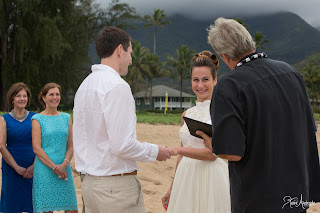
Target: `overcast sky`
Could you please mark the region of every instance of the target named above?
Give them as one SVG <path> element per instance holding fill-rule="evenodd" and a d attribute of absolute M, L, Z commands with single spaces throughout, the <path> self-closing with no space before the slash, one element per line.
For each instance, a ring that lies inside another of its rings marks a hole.
<path fill-rule="evenodd" d="M 131 6 L 136 8 L 137 12 L 141 14 L 141 15 L 153 13 L 154 8 L 159 8 L 165 10 L 166 15 L 170 15 L 176 13 L 186 14 L 195 18 L 212 18 L 220 16 L 226 17 L 245 16 L 270 13 L 281 11 L 289 11 L 297 14 L 306 21 L 313 26 L 320 27 L 320 0 L 218 0 L 146 0 L 120 0 L 120 2 L 126 2 Z M 103 8 L 107 8 L 111 0 L 96 0 Z"/>

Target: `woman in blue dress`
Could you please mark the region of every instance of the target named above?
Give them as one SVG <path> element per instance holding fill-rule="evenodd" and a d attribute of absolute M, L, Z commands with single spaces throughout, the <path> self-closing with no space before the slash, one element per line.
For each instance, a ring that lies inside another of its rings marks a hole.
<path fill-rule="evenodd" d="M 71 168 L 69 163 L 73 155 L 72 122 L 70 115 L 57 110 L 60 100 L 61 89 L 60 85 L 53 83 L 47 83 L 42 89 L 39 95 L 38 99 L 45 109 L 44 111 L 32 117 L 32 139 L 33 149 L 36 156 L 34 168 L 33 195 L 33 204 L 34 212 L 45 212 L 62 211 L 75 213 L 78 210 L 75 190 Z"/>
<path fill-rule="evenodd" d="M 0 143 L 2 157 L 2 182 L 0 208 L 0 212 L 6 213 L 29 212 L 33 212 L 32 203 L 32 186 L 33 176 L 34 160 L 35 156 L 32 148 L 31 125 L 31 117 L 37 113 L 25 110 L 25 107 L 29 105 L 31 96 L 31 93 L 27 85 L 21 82 L 19 82 L 12 85 L 7 94 L 7 100 L 9 105 L 14 107 L 13 108 L 10 113 L 4 114 L 1 118 L 1 145 Z"/>

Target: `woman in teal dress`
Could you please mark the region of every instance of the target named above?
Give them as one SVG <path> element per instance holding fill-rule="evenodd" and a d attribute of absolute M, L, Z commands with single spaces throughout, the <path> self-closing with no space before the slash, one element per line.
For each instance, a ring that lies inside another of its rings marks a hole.
<path fill-rule="evenodd" d="M 3 117 L 0 116 L 0 143 L 2 158 L 2 184 L 1 191 L 0 212 L 6 213 L 29 212 L 33 212 L 32 203 L 32 186 L 34 162 L 35 155 L 32 148 L 31 127 L 31 118 L 36 112 L 27 111 L 26 108 L 30 103 L 31 93 L 27 85 L 21 82 L 19 82 L 12 85 L 8 91 L 7 96 L 8 104 L 14 108 L 8 113 L 3 115 Z"/>
<path fill-rule="evenodd" d="M 57 111 L 60 100 L 61 89 L 60 85 L 53 83 L 47 83 L 42 89 L 38 97 L 39 101 L 43 106 L 46 109 L 39 114 L 32 116 L 32 139 L 33 149 L 36 156 L 34 168 L 33 195 L 33 206 L 34 212 L 47 212 L 60 211 L 62 210 L 69 213 L 74 213 L 78 212 L 75 188 L 71 168 L 69 163 L 73 155 L 72 125 L 72 121 L 69 114 Z"/>

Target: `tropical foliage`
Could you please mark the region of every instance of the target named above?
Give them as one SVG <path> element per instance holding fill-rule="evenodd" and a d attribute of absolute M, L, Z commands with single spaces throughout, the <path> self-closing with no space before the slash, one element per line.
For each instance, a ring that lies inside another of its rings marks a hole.
<path fill-rule="evenodd" d="M 146 76 L 149 75 L 149 67 L 150 62 L 148 58 L 150 54 L 150 53 L 149 49 L 140 45 L 140 42 L 135 41 L 137 42 L 132 42 L 132 55 L 131 53 L 132 59 L 132 65 L 129 66 L 129 71 L 127 75 L 124 78 L 129 84 L 131 87 L 132 93 L 135 94 L 140 90 L 142 89 L 145 83 Z"/>
<path fill-rule="evenodd" d="M 133 23 L 134 21 L 141 20 L 140 14 L 139 16 L 135 8 L 130 6 L 128 3 L 120 3 L 119 0 L 112 0 L 108 7 L 105 11 L 101 11 L 100 17 L 101 16 L 102 18 L 101 23 L 105 26 L 115 26 L 122 29 L 137 29 L 137 28 Z"/>
<path fill-rule="evenodd" d="M 270 40 L 266 38 L 266 37 L 262 32 L 256 31 L 255 30 L 254 36 L 254 40 L 256 44 L 256 48 L 259 49 L 266 50 L 270 50 L 266 47 L 270 42 Z"/>
<path fill-rule="evenodd" d="M 266 47 L 270 42 L 269 38 L 268 40 L 267 38 L 263 33 L 259 31 L 255 31 L 254 34 L 253 38 L 256 44 L 256 49 L 268 50 L 268 48 Z M 243 19 L 239 18 L 234 18 L 234 20 L 235 20 L 239 23 L 243 25 L 247 30 L 249 30 L 249 26 L 245 23 Z"/>
<path fill-rule="evenodd" d="M 314 111 L 319 112 L 320 112 L 320 108 L 317 104 L 320 100 L 320 65 L 312 64 L 314 63 L 308 63 L 310 64 L 306 64 L 299 70 L 301 73 L 305 82 L 306 87 L 309 97 L 311 100 L 311 102 L 315 103 L 314 107 Z"/>
<path fill-rule="evenodd" d="M 55 82 L 62 85 L 64 97 L 66 96 L 78 86 L 78 82 L 83 79 L 83 73 L 82 71 L 84 64 L 89 62 L 88 54 L 88 44 L 92 39 L 98 24 L 98 17 L 96 14 L 97 9 L 95 4 L 90 0 L 78 0 L 68 1 L 58 0 L 54 1 L 44 0 L 41 1 L 35 0 L 26 1 L 22 0 L 4 0 L 0 2 L 0 22 L 1 44 L 1 66 L 0 70 L 1 98 L 1 110 L 8 109 L 5 99 L 8 88 L 15 82 L 22 81 L 29 85 L 34 93 L 39 92 L 42 86 L 48 82 Z M 34 94 L 34 98 L 32 102 L 33 108 L 35 108 L 37 94 Z"/>
<path fill-rule="evenodd" d="M 173 56 L 169 54 L 167 56 L 168 60 L 168 64 L 171 68 L 172 77 L 178 80 L 179 81 L 180 89 L 180 109 L 182 109 L 182 103 L 183 79 L 186 79 L 190 77 L 190 73 L 189 70 L 191 65 L 191 61 L 194 51 L 189 48 L 189 47 L 185 45 L 181 45 L 176 51 L 176 57 Z"/>
<path fill-rule="evenodd" d="M 151 54 L 149 49 L 145 47 L 141 46 L 140 42 L 134 41 L 136 42 L 132 42 L 133 51 L 132 54 L 132 65 L 129 66 L 129 72 L 124 78 L 129 84 L 131 87 L 133 95 L 142 90 L 145 89 L 146 93 L 145 94 L 145 98 L 147 98 L 147 91 L 151 91 L 149 97 L 152 101 L 152 82 L 153 78 L 157 78 L 167 76 L 169 75 L 169 71 L 163 68 L 164 62 L 160 63 L 159 58 L 156 54 Z M 150 104 L 150 108 L 151 106 L 153 104 Z"/>
<path fill-rule="evenodd" d="M 313 107 L 314 112 L 320 112 L 319 100 L 320 98 L 320 52 L 317 52 L 309 56 L 302 61 L 298 63 L 293 65 L 293 67 L 297 69 L 301 74 L 303 76 L 309 97 L 311 100 Z"/>
<path fill-rule="evenodd" d="M 146 15 L 145 14 L 144 19 L 146 23 L 144 26 L 145 28 L 151 26 L 153 26 L 153 41 L 154 39 L 153 54 L 157 53 L 156 52 L 156 30 L 157 26 L 162 27 L 165 25 L 170 24 L 170 21 L 166 20 L 167 17 L 163 10 L 159 9 L 154 9 L 154 12 L 152 16 L 148 15 Z"/>
<path fill-rule="evenodd" d="M 133 28 L 132 21 L 140 19 L 134 8 L 125 3 L 119 3 L 119 0 L 113 0 L 107 9 L 103 11 L 93 0 L 68 0 L 70 1 L 58 0 L 53 1 L 47 0 L 2 0 L 0 3 L 1 65 L 0 70 L 0 85 L 1 91 L 0 110 L 9 110 L 5 98 L 9 87 L 15 82 L 22 81 L 29 85 L 34 94 L 31 103 L 31 109 L 38 109 L 37 98 L 37 94 L 45 83 L 52 82 L 59 83 L 62 87 L 62 104 L 67 108 L 72 108 L 73 102 L 73 96 L 80 83 L 88 73 L 88 66 L 91 62 L 88 55 L 89 45 L 95 37 L 97 32 L 103 27 L 111 25 L 119 27 L 123 29 L 128 28 Z"/>

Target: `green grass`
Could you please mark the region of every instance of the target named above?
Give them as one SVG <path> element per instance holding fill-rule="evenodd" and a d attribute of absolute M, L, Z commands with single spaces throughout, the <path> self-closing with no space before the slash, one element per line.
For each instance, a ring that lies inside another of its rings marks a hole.
<path fill-rule="evenodd" d="M 163 113 L 158 113 L 144 112 L 140 112 L 142 113 L 137 113 L 137 123 L 141 123 L 158 124 L 167 124 L 165 125 L 172 124 L 180 124 L 181 122 L 181 114 L 168 114 L 164 115 Z"/>
<path fill-rule="evenodd" d="M 314 117 L 316 121 L 320 121 L 320 113 L 314 113 Z"/>

